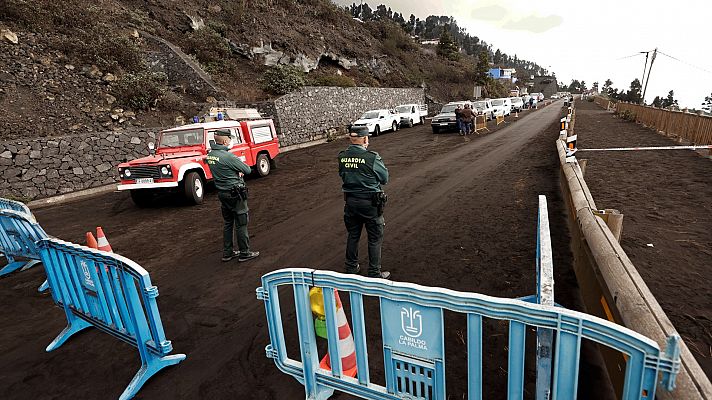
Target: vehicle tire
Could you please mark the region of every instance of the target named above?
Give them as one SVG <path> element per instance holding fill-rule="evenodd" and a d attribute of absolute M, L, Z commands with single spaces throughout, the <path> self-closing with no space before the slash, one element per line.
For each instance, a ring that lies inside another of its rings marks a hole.
<path fill-rule="evenodd" d="M 432 127 L 433 134 L 438 134 L 439 132 L 439 128 L 437 127 Z"/>
<path fill-rule="evenodd" d="M 414 123 L 412 119 L 409 119 L 408 126 L 410 128 L 412 128 L 414 125 Z"/>
<path fill-rule="evenodd" d="M 270 173 L 271 169 L 271 163 L 269 158 L 266 154 L 262 153 L 258 155 L 256 160 L 255 167 L 258 176 L 262 177 L 266 176 Z"/>
<path fill-rule="evenodd" d="M 375 136 L 379 136 L 380 134 L 380 126 L 378 125 L 376 125 L 374 129 L 374 131 L 373 135 Z"/>
<path fill-rule="evenodd" d="M 398 123 L 394 121 L 392 124 L 392 131 L 395 132 L 397 131 L 398 127 Z"/>
<path fill-rule="evenodd" d="M 132 200 L 137 207 L 144 208 L 149 206 L 153 203 L 154 194 L 153 190 L 149 189 L 137 189 L 135 190 L 130 190 L 130 193 Z"/>
<path fill-rule="evenodd" d="M 421 116 L 420 119 L 420 124 L 424 124 L 425 122 L 425 117 Z"/>
<path fill-rule="evenodd" d="M 190 172 L 185 175 L 184 180 L 184 194 L 188 201 L 192 204 L 196 205 L 202 203 L 204 199 L 204 194 L 205 186 L 202 178 L 199 173 L 195 172 Z"/>

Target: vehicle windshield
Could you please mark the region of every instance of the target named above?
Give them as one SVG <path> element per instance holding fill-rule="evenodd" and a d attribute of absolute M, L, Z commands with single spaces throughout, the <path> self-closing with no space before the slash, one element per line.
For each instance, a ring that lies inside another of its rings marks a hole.
<path fill-rule="evenodd" d="M 504 100 L 496 99 L 497 100 L 492 100 L 492 105 L 497 106 L 503 105 L 504 104 Z"/>
<path fill-rule="evenodd" d="M 407 106 L 407 105 L 405 106 L 400 106 L 396 108 L 396 111 L 399 113 L 409 113 L 411 110 L 411 106 Z"/>
<path fill-rule="evenodd" d="M 162 132 L 159 139 L 159 148 L 167 148 L 184 146 L 201 145 L 204 143 L 204 134 L 203 129 L 188 129 L 176 131 Z"/>
<path fill-rule="evenodd" d="M 474 103 L 474 107 L 475 107 L 479 109 L 486 109 L 487 107 L 487 103 L 485 101 L 482 101 Z"/>
<path fill-rule="evenodd" d="M 377 111 L 370 111 L 363 114 L 360 119 L 377 119 L 379 116 L 379 112 Z"/>
<path fill-rule="evenodd" d="M 457 104 L 454 104 L 450 105 L 446 105 L 442 107 L 441 112 L 442 113 L 453 113 L 458 105 Z"/>

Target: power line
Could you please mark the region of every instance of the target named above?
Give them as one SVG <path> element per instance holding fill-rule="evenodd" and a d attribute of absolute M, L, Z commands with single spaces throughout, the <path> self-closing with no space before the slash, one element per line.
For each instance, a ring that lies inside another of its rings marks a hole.
<path fill-rule="evenodd" d="M 630 58 L 641 55 L 647 52 L 640 52 L 627 56 L 621 57 L 614 60 L 616 61 L 624 59 Z"/>
<path fill-rule="evenodd" d="M 658 50 L 658 54 L 659 53 L 672 59 L 689 66 L 703 71 L 712 74 L 712 71 L 706 69 L 687 62 L 686 62 L 675 57 Z"/>

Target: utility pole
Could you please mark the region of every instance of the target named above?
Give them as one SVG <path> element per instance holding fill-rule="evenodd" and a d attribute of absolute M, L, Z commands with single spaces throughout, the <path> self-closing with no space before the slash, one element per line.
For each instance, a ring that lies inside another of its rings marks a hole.
<path fill-rule="evenodd" d="M 643 75 L 641 81 L 641 86 L 645 84 L 645 80 L 648 62 L 649 55 L 650 51 L 642 51 L 639 53 L 645 53 L 646 55 L 645 63 L 644 68 Z"/>
<path fill-rule="evenodd" d="M 652 67 L 656 57 L 657 53 L 657 48 L 655 48 L 652 55 L 649 69 L 648 70 L 648 76 L 646 82 L 645 80 L 645 84 L 642 96 L 641 101 L 644 104 L 645 95 L 647 90 L 647 86 L 649 82 L 650 76 L 651 70 L 652 72 Z"/>

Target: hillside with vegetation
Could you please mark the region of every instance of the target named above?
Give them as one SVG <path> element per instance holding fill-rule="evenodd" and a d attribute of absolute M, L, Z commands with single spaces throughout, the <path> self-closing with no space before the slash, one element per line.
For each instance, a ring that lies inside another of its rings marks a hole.
<path fill-rule="evenodd" d="M 353 10 L 341 8 L 326 0 L 238 0 L 234 1 L 134 0 L 5 0 L 0 13 L 0 91 L 0 139 L 67 134 L 171 125 L 198 112 L 216 100 L 251 102 L 269 99 L 304 85 L 405 87 L 425 87 L 429 95 L 442 101 L 471 97 L 474 83 L 485 84 L 490 95 L 506 94 L 507 87 L 487 79 L 486 72 L 492 62 L 505 66 L 524 66 L 527 71 L 544 72 L 537 64 L 509 56 L 466 33 L 449 17 L 429 17 L 422 21 L 412 16 L 413 25 L 394 17 L 353 19 Z M 167 53 L 157 40 L 180 49 L 191 63 L 200 67 L 217 90 L 208 96 L 195 92 L 181 73 L 166 68 L 159 60 L 177 58 Z M 421 46 L 416 37 L 441 39 L 438 46 Z"/>

